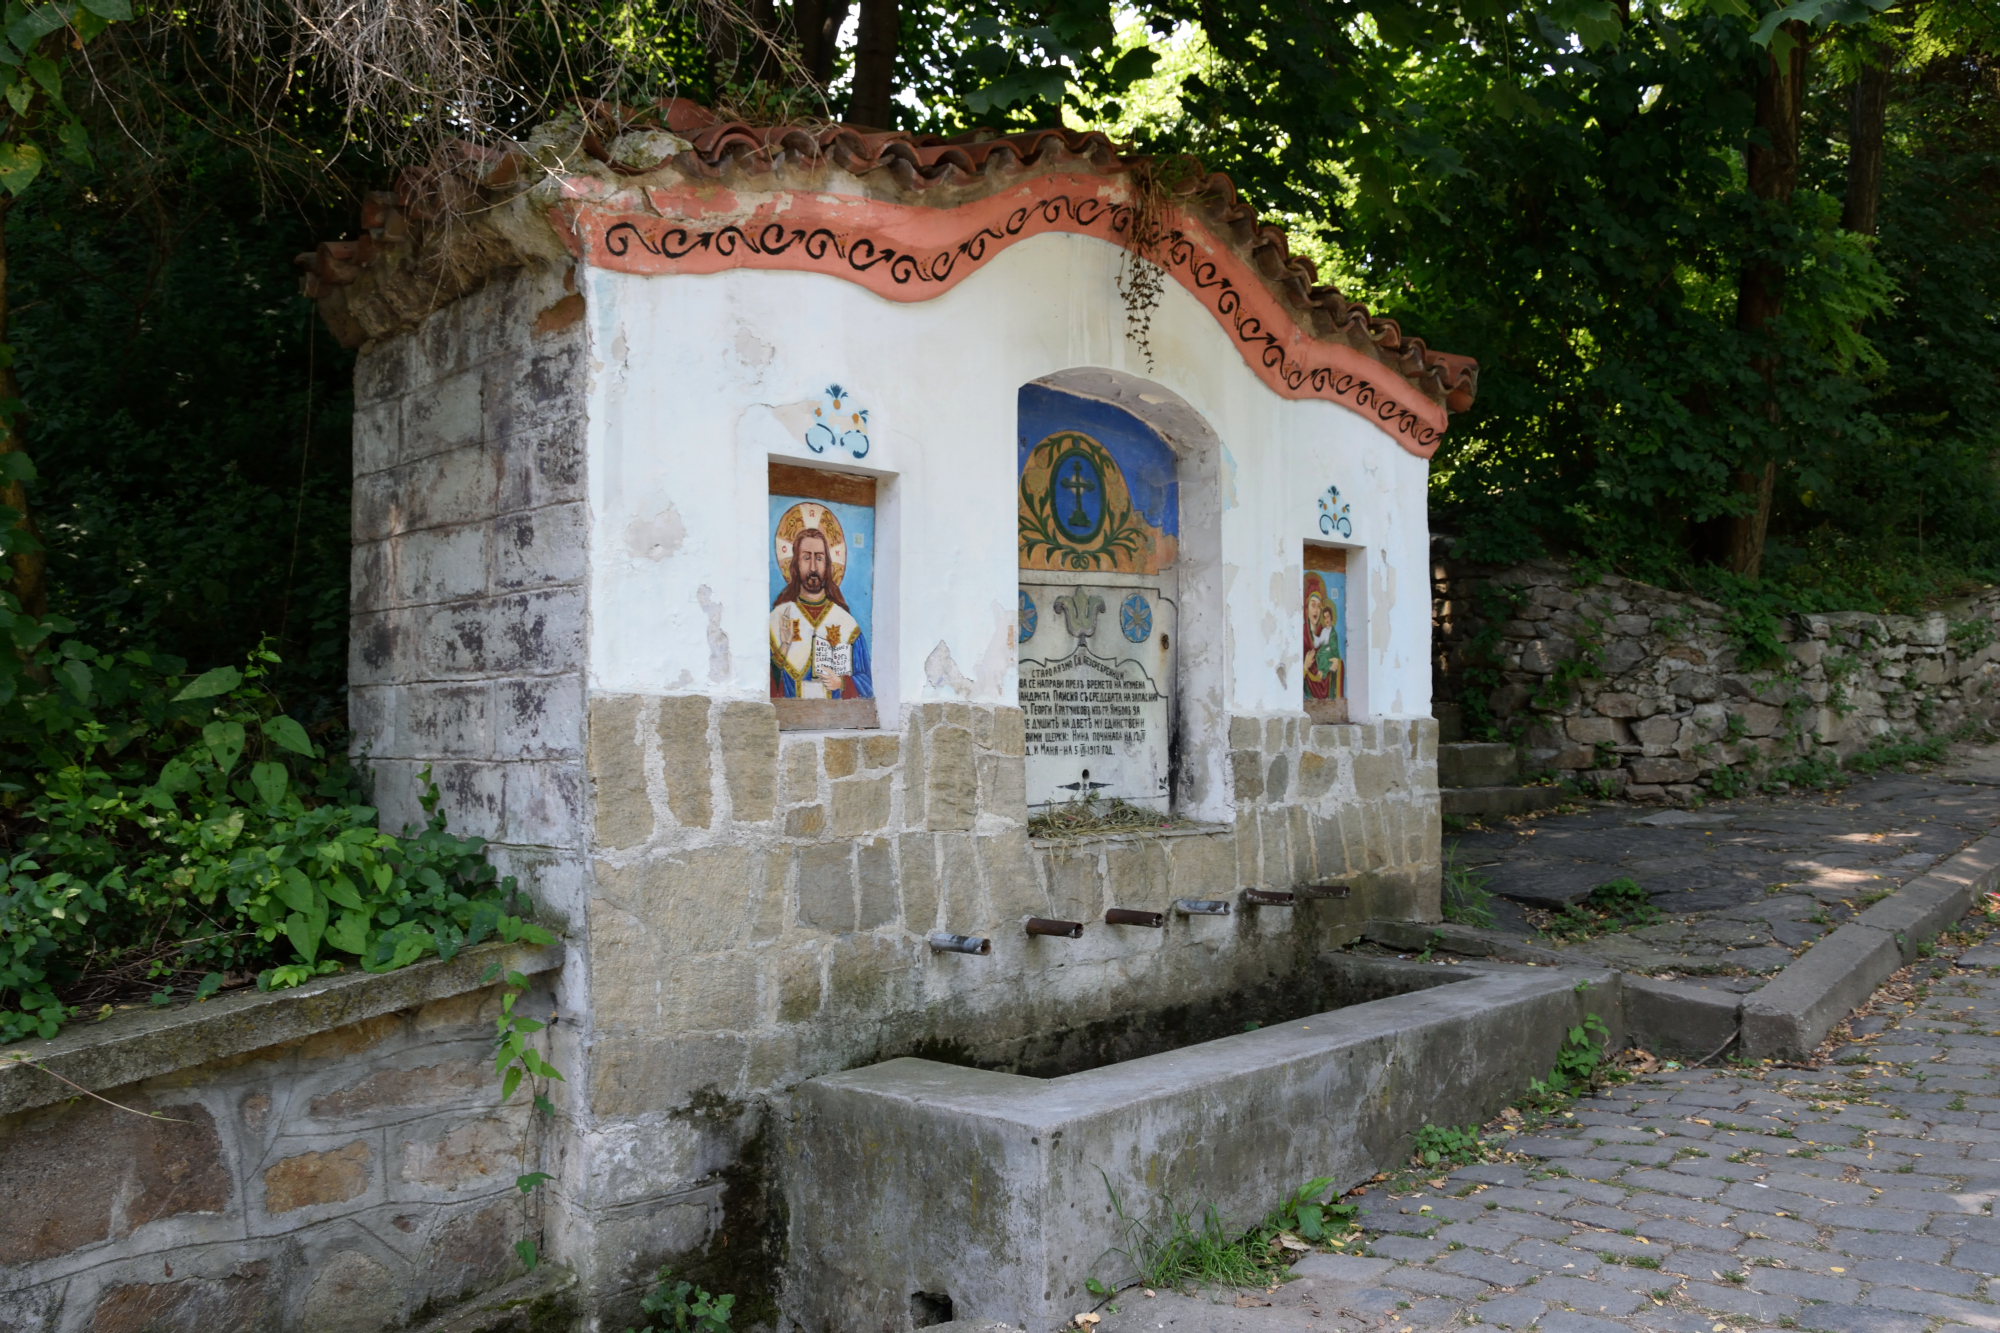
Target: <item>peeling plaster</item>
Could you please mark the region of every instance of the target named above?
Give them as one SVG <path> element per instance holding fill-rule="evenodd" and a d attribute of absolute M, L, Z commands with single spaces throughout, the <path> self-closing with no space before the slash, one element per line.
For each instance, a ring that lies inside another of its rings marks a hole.
<path fill-rule="evenodd" d="M 724 605 L 713 596 L 712 589 L 704 583 L 697 591 L 696 598 L 708 619 L 707 636 L 709 651 L 709 680 L 718 683 L 727 681 L 731 670 L 731 650 L 727 634 L 721 627 Z"/>
<path fill-rule="evenodd" d="M 814 422 L 819 403 L 816 399 L 768 406 L 767 410 L 778 423 L 789 443 L 798 444 L 803 442 L 806 432 Z"/>
<path fill-rule="evenodd" d="M 1290 601 L 1296 600 L 1290 593 L 1288 585 L 1292 580 L 1288 578 L 1289 569 L 1278 569 L 1271 574 L 1265 612 L 1259 624 L 1269 642 L 1279 642 L 1280 622 L 1277 609 L 1288 606 Z M 1273 661 L 1283 661 L 1282 657 Z"/>
<path fill-rule="evenodd" d="M 1369 565 L 1371 576 L 1370 627 L 1372 644 L 1395 644 L 1392 634 L 1392 615 L 1397 577 L 1396 570 L 1391 562 L 1384 560 L 1370 560 Z M 1404 706 L 1402 692 L 1399 685 L 1385 709 L 1377 709 L 1395 715 L 1401 715 Z M 1400 664 L 1403 655 L 1399 652 L 1392 650 L 1389 656 L 1392 663 Z"/>
<path fill-rule="evenodd" d="M 1018 645 L 1017 619 L 1018 605 L 1011 609 L 996 601 L 990 603 L 994 628 L 987 647 L 976 668 L 975 682 L 978 698 L 985 700 L 1002 698 L 1007 672 L 1016 664 Z"/>
<path fill-rule="evenodd" d="M 1193 770 L 1182 775 L 1200 810 L 1227 817 L 1233 787 L 1209 754 L 1230 713 L 1297 710 L 1297 552 L 1300 539 L 1325 540 L 1312 501 L 1332 478 L 1367 518 L 1367 563 L 1410 569 L 1422 594 L 1424 463 L 1379 444 L 1379 430 L 1335 404 L 1278 401 L 1256 384 L 1192 300 L 1167 292 L 1159 316 L 1188 347 L 1150 379 L 1080 363 L 1106 352 L 1090 336 L 1075 345 L 994 331 L 1047 329 L 1098 318 L 1100 305 L 1077 294 L 1115 273 L 1117 254 L 1040 238 L 1013 248 L 946 299 L 902 305 L 820 276 L 770 273 L 644 278 L 590 271 L 592 351 L 630 362 L 592 384 L 590 668 L 597 689 L 724 689 L 734 699 L 768 694 L 756 658 L 768 601 L 758 577 L 767 540 L 763 481 L 770 461 L 816 464 L 803 435 L 822 386 L 867 384 L 871 446 L 864 468 L 879 477 L 876 655 L 885 718 L 918 701 L 1011 702 L 1017 689 L 1016 420 L 1020 384 L 1045 382 L 1125 407 L 1163 431 L 1180 456 L 1182 530 L 1176 671 L 1183 697 L 1174 728 Z M 1395 694 L 1421 712 L 1430 677 L 1422 614 L 1389 599 L 1378 577 L 1354 578 L 1357 650 L 1369 656 L 1367 713 L 1390 715 Z M 995 364 L 968 382 L 956 348 L 990 346 Z M 727 604 L 709 644 L 697 589 L 706 583 L 708 604 Z M 685 534 L 675 554 L 661 511 L 671 497 Z M 775 349 L 767 366 L 751 368 L 760 340 Z M 1273 598 L 1270 576 L 1282 568 L 1290 579 Z M 941 381 L 959 385 L 946 399 L 931 391 Z"/>
<path fill-rule="evenodd" d="M 775 356 L 775 348 L 758 337 L 747 327 L 739 327 L 734 340 L 734 351 L 737 358 L 747 367 L 760 370 L 769 364 Z"/>
<path fill-rule="evenodd" d="M 941 639 L 925 660 L 925 673 L 927 682 L 934 690 L 948 691 L 960 698 L 971 698 L 975 687 L 974 682 L 967 678 L 957 666 L 945 641 Z"/>
<path fill-rule="evenodd" d="M 662 560 L 670 558 L 679 552 L 687 537 L 686 523 L 670 501 L 659 514 L 650 519 L 634 519 L 627 527 L 624 540 L 628 551 L 635 557 L 651 560 Z"/>

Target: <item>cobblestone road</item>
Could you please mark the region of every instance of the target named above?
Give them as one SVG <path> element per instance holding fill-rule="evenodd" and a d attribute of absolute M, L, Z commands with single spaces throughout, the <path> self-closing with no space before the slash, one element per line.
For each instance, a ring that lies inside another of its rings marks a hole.
<path fill-rule="evenodd" d="M 1565 1121 L 1507 1145 L 1533 1161 L 1459 1168 L 1404 1197 L 1362 1196 L 1368 1257 L 1310 1256 L 1277 1291 L 1189 1297 L 1125 1292 L 1099 1331 L 1432 1328 L 1476 1323 L 1554 1333 L 1734 1333 L 1777 1326 L 1831 1333 L 1922 1333 L 1955 1325 L 2000 1332 L 2000 1222 L 1991 1215 L 2000 1180 L 2000 972 L 1968 968 L 1933 977 L 1927 964 L 1916 980 L 1877 995 L 1878 1015 L 1855 1023 L 1859 1038 L 1822 1067 L 1649 1074 L 1577 1106 Z"/>

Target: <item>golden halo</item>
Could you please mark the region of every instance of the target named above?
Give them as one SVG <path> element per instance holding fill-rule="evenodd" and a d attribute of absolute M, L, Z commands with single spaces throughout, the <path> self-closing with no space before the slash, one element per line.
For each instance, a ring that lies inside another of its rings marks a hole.
<path fill-rule="evenodd" d="M 804 501 L 786 510 L 778 522 L 774 539 L 774 554 L 784 581 L 788 584 L 793 580 L 793 556 L 795 543 L 800 534 L 808 529 L 818 529 L 825 537 L 828 543 L 833 582 L 837 585 L 843 577 L 847 561 L 847 550 L 843 530 L 838 519 L 826 505 L 818 502 Z"/>

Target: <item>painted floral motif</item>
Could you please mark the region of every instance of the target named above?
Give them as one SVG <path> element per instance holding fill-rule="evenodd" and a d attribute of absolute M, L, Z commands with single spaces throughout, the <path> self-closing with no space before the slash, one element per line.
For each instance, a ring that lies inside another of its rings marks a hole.
<path fill-rule="evenodd" d="M 821 402 L 814 412 L 815 422 L 805 431 L 804 442 L 815 454 L 823 454 L 836 449 L 845 451 L 852 458 L 858 460 L 866 456 L 872 446 L 867 432 L 868 410 L 854 407 L 849 392 L 837 384 L 828 384 Z"/>
<path fill-rule="evenodd" d="M 1077 640 L 1088 640 L 1096 629 L 1097 617 L 1105 611 L 1104 600 L 1086 587 L 1075 587 L 1067 596 L 1054 599 L 1053 606 L 1063 618 L 1067 632 Z"/>
<path fill-rule="evenodd" d="M 1143 643 L 1150 637 L 1153 627 L 1153 613 L 1149 602 L 1142 594 L 1134 592 L 1124 600 L 1120 608 L 1120 625 L 1122 634 L 1133 644 Z"/>
<path fill-rule="evenodd" d="M 1020 590 L 1019 595 L 1020 600 L 1017 641 L 1025 642 L 1034 636 L 1038 623 L 1038 610 L 1034 601 L 1025 590 Z"/>
<path fill-rule="evenodd" d="M 1318 526 L 1323 535 L 1337 535 L 1349 538 L 1352 534 L 1352 527 L 1349 504 L 1341 499 L 1337 486 L 1330 485 L 1318 501 Z"/>

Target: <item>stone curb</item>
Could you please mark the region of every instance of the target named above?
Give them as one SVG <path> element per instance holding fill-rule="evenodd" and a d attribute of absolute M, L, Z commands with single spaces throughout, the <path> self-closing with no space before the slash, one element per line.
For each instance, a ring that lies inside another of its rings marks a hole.
<path fill-rule="evenodd" d="M 1804 1059 L 1842 1018 L 1865 1001 L 1885 979 L 1904 964 L 1894 934 L 1851 921 L 1817 943 L 1810 952 L 1784 969 L 1773 981 L 1743 1001 L 1740 1012 L 1741 1054 L 1752 1059 Z"/>
<path fill-rule="evenodd" d="M 1810 1056 L 1834 1026 L 1865 1001 L 1894 972 L 1918 958 L 1920 949 L 1964 915 L 1979 897 L 2000 883 L 2000 833 L 1980 839 L 1827 935 L 1761 989 L 1743 998 L 1680 981 L 1663 981 L 1621 971 L 1625 1024 L 1632 1041 L 1661 1056 L 1699 1060 L 1717 1055 L 1736 1034 L 1742 1055 L 1754 1059 L 1801 1059 Z M 1578 966 L 1578 957 L 1523 944 L 1501 933 L 1456 924 L 1371 921 L 1362 928 L 1364 937 L 1391 948 L 1418 951 L 1433 945 L 1458 953 L 1520 963 Z"/>
<path fill-rule="evenodd" d="M 79 1096 L 76 1086 L 95 1092 L 296 1039 L 483 987 L 492 964 L 533 976 L 562 965 L 564 950 L 561 941 L 543 948 L 492 943 L 458 953 L 449 964 L 433 958 L 385 974 L 347 973 L 316 979 L 294 989 L 267 993 L 247 989 L 171 1009 L 121 1011 L 99 1023 L 82 1018 L 48 1041 L 27 1040 L 0 1047 L 0 1116 Z"/>
<path fill-rule="evenodd" d="M 1733 992 L 1717 991 L 1679 981 L 1667 981 L 1627 972 L 1622 978 L 1626 1028 L 1632 1043 L 1657 1056 L 1684 1061 L 1701 1061 L 1720 1053 L 1738 1033 L 1740 997 Z"/>
<path fill-rule="evenodd" d="M 1433 946 L 1470 957 L 1492 957 L 1502 961 L 1543 965 L 1603 968 L 1601 963 L 1522 943 L 1502 932 L 1448 922 L 1426 923 L 1377 919 L 1368 921 L 1362 928 L 1362 937 L 1386 947 L 1417 952 Z"/>
<path fill-rule="evenodd" d="M 1991 835 L 1974 843 L 1931 872 L 1911 882 L 1817 943 L 1806 955 L 1785 968 L 1772 982 L 1743 1000 L 1740 1017 L 1742 1054 L 1753 1059 L 1802 1059 L 1810 1054 L 1840 1020 L 1866 1000 L 1891 974 L 1917 957 L 1919 948 L 1957 920 L 2000 879 L 2000 835 Z"/>

